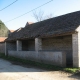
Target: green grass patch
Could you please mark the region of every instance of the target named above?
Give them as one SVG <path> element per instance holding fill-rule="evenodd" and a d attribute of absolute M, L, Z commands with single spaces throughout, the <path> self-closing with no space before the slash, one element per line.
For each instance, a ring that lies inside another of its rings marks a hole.
<path fill-rule="evenodd" d="M 72 73 L 76 73 L 80 72 L 80 68 L 64 68 L 64 71 Z"/>
<path fill-rule="evenodd" d="M 46 64 L 38 62 L 28 60 L 17 58 L 10 56 L 6 56 L 2 53 L 0 53 L 0 58 L 4 58 L 3 59 L 11 61 L 15 63 L 19 63 L 23 65 L 28 65 L 40 68 L 49 70 L 54 71 L 63 71 L 71 73 L 76 73 L 80 71 L 80 68 L 68 68 L 56 66 L 48 64 Z"/>

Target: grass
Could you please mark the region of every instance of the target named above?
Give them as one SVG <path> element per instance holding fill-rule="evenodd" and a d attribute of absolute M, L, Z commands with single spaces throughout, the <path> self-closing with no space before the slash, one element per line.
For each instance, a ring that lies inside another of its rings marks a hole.
<path fill-rule="evenodd" d="M 68 68 L 56 66 L 48 64 L 46 64 L 38 62 L 28 60 L 17 58 L 10 56 L 6 56 L 2 53 L 0 53 L 0 58 L 2 58 L 6 60 L 8 60 L 15 63 L 19 63 L 23 65 L 28 65 L 40 68 L 49 70 L 54 71 L 63 71 L 71 73 L 78 73 L 80 70 L 80 68 Z"/>
<path fill-rule="evenodd" d="M 71 73 L 76 73 L 80 72 L 80 68 L 64 68 L 64 71 Z"/>

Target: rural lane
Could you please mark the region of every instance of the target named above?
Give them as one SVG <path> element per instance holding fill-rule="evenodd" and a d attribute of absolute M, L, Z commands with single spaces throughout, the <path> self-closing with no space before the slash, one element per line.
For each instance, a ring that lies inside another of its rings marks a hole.
<path fill-rule="evenodd" d="M 49 71 L 36 68 L 30 67 L 25 67 L 18 65 L 13 64 L 10 62 L 6 60 L 0 59 L 0 80 L 80 80 L 78 77 L 71 74 L 58 71 Z"/>

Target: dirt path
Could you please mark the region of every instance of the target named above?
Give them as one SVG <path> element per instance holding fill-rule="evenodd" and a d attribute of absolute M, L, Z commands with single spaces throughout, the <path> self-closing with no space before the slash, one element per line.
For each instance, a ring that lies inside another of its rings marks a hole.
<path fill-rule="evenodd" d="M 15 65 L 11 63 L 8 61 L 1 59 L 0 60 L 0 80 L 80 80 L 80 78 L 71 74 L 58 71 L 47 71 L 39 69 L 34 68 L 24 67 L 17 65 Z"/>

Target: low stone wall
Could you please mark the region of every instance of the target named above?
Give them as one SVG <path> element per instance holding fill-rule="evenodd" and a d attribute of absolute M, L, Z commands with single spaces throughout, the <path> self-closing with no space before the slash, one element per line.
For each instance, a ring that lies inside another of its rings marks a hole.
<path fill-rule="evenodd" d="M 66 54 L 63 52 L 59 52 L 45 51 L 38 51 L 40 52 L 32 51 L 8 51 L 8 55 L 11 56 L 12 56 L 24 59 L 32 60 L 33 61 L 45 63 L 55 65 L 65 67 L 66 65 Z"/>

